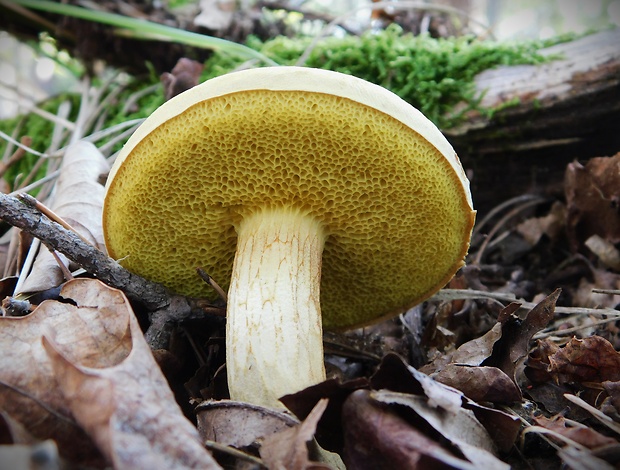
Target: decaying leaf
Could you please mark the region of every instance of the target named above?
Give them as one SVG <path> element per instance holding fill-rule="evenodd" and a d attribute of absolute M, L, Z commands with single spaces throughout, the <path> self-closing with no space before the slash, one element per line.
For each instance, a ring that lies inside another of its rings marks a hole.
<path fill-rule="evenodd" d="M 613 382 L 620 381 L 620 355 L 607 340 L 599 336 L 593 336 L 582 339 L 572 338 L 564 347 L 549 347 L 544 349 L 547 353 L 548 357 L 539 357 L 538 361 L 547 364 L 547 372 L 556 383 L 579 383 L 588 382 L 601 383 L 607 381 Z M 541 354 L 540 347 L 537 354 Z"/>
<path fill-rule="evenodd" d="M 40 439 L 53 438 L 58 442 L 61 453 L 69 455 L 82 465 L 88 456 L 74 454 L 94 447 L 81 431 L 85 430 L 114 468 L 219 468 L 202 445 L 195 427 L 184 417 L 148 347 L 127 300 L 121 292 L 92 279 L 76 279 L 65 284 L 60 293 L 65 302 L 45 301 L 29 316 L 16 318 L 0 318 L 0 332 L 3 344 L 8 345 L 11 352 L 3 355 L 0 373 L 5 386 L 0 395 L 0 404 L 4 410 L 18 411 L 15 417 Z"/>
<path fill-rule="evenodd" d="M 330 399 L 327 408 L 318 425 L 316 436 L 317 440 L 322 447 L 333 452 L 341 452 L 343 445 L 342 415 L 341 414 L 343 403 L 353 391 L 369 387 L 369 381 L 365 377 L 343 382 L 337 379 L 330 379 L 294 394 L 286 395 L 279 400 L 300 419 L 305 419 L 310 413 L 318 401 L 323 398 Z"/>
<path fill-rule="evenodd" d="M 515 382 L 502 371 L 496 367 L 474 366 L 459 364 L 450 364 L 432 376 L 437 381 L 455 388 L 463 392 L 469 398 L 478 402 L 490 402 L 498 404 L 508 404 L 520 401 L 522 397 L 521 392 Z"/>
<path fill-rule="evenodd" d="M 83 237 L 99 249 L 105 252 L 105 247 L 101 219 L 102 208 L 105 191 L 103 185 L 99 183 L 100 176 L 109 172 L 109 166 L 105 158 L 91 142 L 79 141 L 67 147 L 60 170 L 60 175 L 56 184 L 56 192 L 50 208 L 77 231 Z M 42 246 L 31 271 L 21 288 L 21 292 L 26 293 L 43 291 L 59 285 L 65 280 L 56 260 L 45 246 Z M 57 254 L 66 266 L 70 265 L 69 261 L 61 254 Z"/>
<path fill-rule="evenodd" d="M 43 348 L 41 339 L 44 334 L 56 330 L 64 333 L 56 339 L 60 342 L 75 343 L 75 338 L 82 338 L 78 345 L 82 350 L 97 349 L 88 340 L 94 336 L 110 334 L 115 335 L 112 324 L 109 329 L 102 326 L 108 315 L 102 315 L 94 309 L 76 309 L 69 314 L 70 304 L 62 304 L 58 302 L 47 302 L 46 306 L 35 309 L 30 315 L 23 317 L 0 317 L 0 342 L 4 348 L 0 358 L 0 408 L 25 427 L 35 438 L 42 440 L 53 438 L 57 443 L 61 455 L 70 461 L 80 462 L 84 465 L 98 467 L 103 464 L 103 458 L 91 440 L 84 432 L 75 420 L 68 405 L 61 392 L 48 357 Z"/>
<path fill-rule="evenodd" d="M 498 403 L 510 403 L 520 401 L 522 397 L 515 375 L 518 366 L 527 356 L 532 336 L 541 329 L 553 318 L 555 304 L 560 292 L 556 291 L 531 310 L 523 320 L 514 315 L 519 305 L 514 303 L 507 306 L 500 313 L 498 323 L 484 335 L 463 344 L 447 358 L 440 358 L 424 368 L 424 372 L 429 373 L 436 380 L 462 391 L 466 396 L 475 401 L 486 401 Z"/>
<path fill-rule="evenodd" d="M 442 446 L 424 432 L 411 425 L 408 421 L 399 415 L 393 407 L 372 399 L 373 392 L 366 390 L 358 390 L 350 395 L 343 407 L 343 419 L 346 424 L 344 459 L 348 467 L 361 470 L 382 468 L 407 469 L 448 468 L 474 470 L 476 466 Z"/>
<path fill-rule="evenodd" d="M 380 390 L 372 393 L 371 396 L 374 400 L 391 405 L 401 405 L 410 409 L 424 422 L 446 439 L 464 455 L 467 460 L 479 468 L 498 469 L 508 469 L 509 466 L 495 457 L 496 448 L 491 437 L 472 411 L 462 408 L 455 412 L 436 407 L 429 403 L 426 397 Z M 425 426 L 419 426 L 421 430 Z"/>
<path fill-rule="evenodd" d="M 584 241 L 595 234 L 614 244 L 620 242 L 620 153 L 610 157 L 591 158 L 585 165 L 575 162 L 567 166 L 564 183 L 568 213 L 567 220 L 568 233 L 573 249 L 577 250 Z"/>

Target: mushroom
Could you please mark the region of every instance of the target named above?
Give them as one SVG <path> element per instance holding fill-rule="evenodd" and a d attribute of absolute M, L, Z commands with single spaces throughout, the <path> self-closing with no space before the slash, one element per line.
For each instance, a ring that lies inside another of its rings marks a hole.
<path fill-rule="evenodd" d="M 272 67 L 236 72 L 207 81 L 171 99 L 154 112 L 131 137 L 118 156 L 109 176 L 103 214 L 104 236 L 109 253 L 131 271 L 162 284 L 181 295 L 209 297 L 213 295 L 194 271 L 200 266 L 228 291 L 226 339 L 227 373 L 231 398 L 271 407 L 282 407 L 277 398 L 325 380 L 322 334 L 323 327 L 337 330 L 366 325 L 397 315 L 432 295 L 447 283 L 464 262 L 475 217 L 468 182 L 456 153 L 440 131 L 416 109 L 385 88 L 342 73 L 299 67 Z"/>

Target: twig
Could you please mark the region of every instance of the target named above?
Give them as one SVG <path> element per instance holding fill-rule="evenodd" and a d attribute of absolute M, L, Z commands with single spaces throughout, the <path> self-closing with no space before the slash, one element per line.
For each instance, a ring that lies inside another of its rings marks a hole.
<path fill-rule="evenodd" d="M 442 289 L 428 300 L 448 301 L 457 300 L 480 299 L 487 299 L 496 300 L 504 302 L 516 302 L 521 304 L 521 308 L 528 309 L 534 308 L 537 304 L 532 302 L 528 302 L 510 293 L 495 292 L 491 292 L 469 289 Z M 609 308 L 564 307 L 562 306 L 555 306 L 555 313 L 566 314 L 589 315 L 609 315 L 613 316 L 617 319 L 620 315 L 620 311 Z"/>
<path fill-rule="evenodd" d="M 260 459 L 256 457 L 234 448 L 230 446 L 219 443 L 215 441 L 205 440 L 204 444 L 207 449 L 224 453 L 239 459 L 249 462 L 262 468 L 267 468 L 264 462 Z"/>
<path fill-rule="evenodd" d="M 486 249 L 494 236 L 509 220 L 517 215 L 524 210 L 528 208 L 545 202 L 545 199 L 533 199 L 525 202 L 510 211 L 495 224 L 489 232 L 479 248 L 471 264 L 475 265 L 479 265 L 481 262 Z"/>
<path fill-rule="evenodd" d="M 211 276 L 205 271 L 201 268 L 199 266 L 196 270 L 198 275 L 208 284 L 213 288 L 220 298 L 221 298 L 223 302 L 227 303 L 227 294 Z"/>
<path fill-rule="evenodd" d="M 532 200 L 539 200 L 543 201 L 542 197 L 531 194 L 525 194 L 507 200 L 501 203 L 496 206 L 485 215 L 486 216 L 479 221 L 476 221 L 476 225 L 473 230 L 472 237 L 478 234 L 483 226 L 484 226 L 494 217 L 509 206 Z"/>
<path fill-rule="evenodd" d="M 110 286 L 123 290 L 131 298 L 139 301 L 149 308 L 154 310 L 169 305 L 170 301 L 170 296 L 164 287 L 159 284 L 148 281 L 128 271 L 115 261 L 91 245 L 83 242 L 76 233 L 69 231 L 28 205 L 23 204 L 16 198 L 0 193 L 0 216 L 4 221 L 29 233 L 43 242 L 48 248 L 62 253 L 78 265 Z"/>
<path fill-rule="evenodd" d="M 609 323 L 618 321 L 618 316 L 612 316 L 608 318 L 587 324 L 560 330 L 554 330 L 535 334 L 531 339 L 542 339 L 553 336 L 563 336 L 572 334 L 578 331 L 600 326 Z"/>
<path fill-rule="evenodd" d="M 0 162 L 0 178 L 4 175 L 9 168 L 23 158 L 27 153 L 25 149 L 20 147 L 8 158 L 6 162 Z M 24 136 L 20 139 L 20 143 L 28 148 L 32 143 L 32 138 L 28 136 Z"/>
<path fill-rule="evenodd" d="M 142 304 L 148 309 L 151 323 L 145 335 L 148 343 L 152 349 L 166 348 L 172 331 L 175 325 L 185 320 L 203 318 L 207 315 L 223 318 L 224 309 L 213 305 L 206 299 L 188 298 L 168 292 L 166 288 L 159 284 L 145 279 L 125 269 L 117 262 L 90 244 L 83 242 L 77 234 L 67 230 L 32 207 L 24 204 L 16 198 L 0 193 L 0 219 L 35 236 L 50 249 L 62 253 L 73 262 L 108 285 L 123 291 L 129 299 Z"/>

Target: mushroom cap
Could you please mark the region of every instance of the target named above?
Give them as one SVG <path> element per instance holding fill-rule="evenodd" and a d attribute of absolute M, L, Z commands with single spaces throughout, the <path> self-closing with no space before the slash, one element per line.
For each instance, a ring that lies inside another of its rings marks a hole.
<path fill-rule="evenodd" d="M 475 217 L 468 182 L 455 151 L 438 129 L 420 112 L 388 90 L 355 77 L 331 71 L 298 67 L 274 67 L 246 70 L 211 79 L 171 99 L 155 111 L 130 138 L 118 156 L 109 176 L 103 214 L 103 226 L 108 253 L 131 271 L 184 295 L 213 297 L 213 292 L 196 274 L 195 267 L 201 267 L 226 289 L 230 280 L 237 240 L 235 228 L 244 216 L 264 208 L 290 207 L 304 211 L 319 221 L 326 233 L 321 278 L 321 306 L 324 328 L 339 329 L 368 324 L 400 313 L 432 295 L 446 284 L 464 262 Z"/>

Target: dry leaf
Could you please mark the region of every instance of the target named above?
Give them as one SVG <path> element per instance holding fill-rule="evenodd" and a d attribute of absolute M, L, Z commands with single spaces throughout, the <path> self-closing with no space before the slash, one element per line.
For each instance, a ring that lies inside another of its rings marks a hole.
<path fill-rule="evenodd" d="M 12 417 L 26 427 L 33 436 L 40 440 L 51 438 L 56 440 L 61 455 L 70 461 L 79 462 L 84 465 L 98 467 L 103 464 L 103 459 L 91 440 L 76 422 L 60 390 L 49 360 L 42 346 L 41 337 L 47 332 L 57 330 L 66 333 L 56 341 L 66 341 L 74 345 L 76 337 L 86 338 L 80 344 L 80 348 L 87 349 L 94 347 L 87 341 L 90 334 L 106 333 L 103 323 L 107 316 L 94 310 L 80 309 L 69 310 L 74 306 L 48 301 L 25 317 L 0 317 L 0 342 L 3 352 L 0 356 L 0 409 L 10 413 Z"/>
<path fill-rule="evenodd" d="M 353 380 L 342 382 L 338 379 L 329 379 L 299 392 L 281 397 L 281 401 L 293 414 L 301 419 L 305 419 L 320 399 L 329 398 L 328 406 L 318 425 L 316 439 L 323 448 L 333 452 L 341 452 L 343 445 L 343 437 L 341 412 L 343 403 L 352 392 L 358 389 L 369 387 L 369 381 L 364 376 Z"/>
<path fill-rule="evenodd" d="M 44 301 L 29 316 L 0 318 L 0 338 L 4 351 L 0 361 L 0 380 L 5 385 L 0 392 L 0 408 L 7 410 L 33 434 L 40 439 L 52 438 L 57 442 L 61 455 L 82 465 L 102 466 L 101 456 L 81 429 L 86 429 L 110 462 L 117 468 L 218 468 L 208 453 L 202 446 L 196 429 L 183 415 L 149 349 L 126 298 L 121 292 L 92 279 L 76 279 L 65 284 L 60 292 L 64 302 Z"/>
<path fill-rule="evenodd" d="M 109 166 L 105 158 L 93 144 L 85 141 L 78 141 L 67 148 L 60 170 L 60 175 L 56 184 L 56 193 L 50 208 L 70 225 L 81 235 L 99 249 L 105 252 L 105 247 L 101 220 L 101 216 L 105 190 L 99 182 L 99 177 L 109 171 Z M 31 271 L 21 288 L 21 293 L 39 292 L 58 286 L 65 280 L 56 260 L 45 246 L 42 246 Z M 69 261 L 60 252 L 59 255 L 66 267 L 70 265 Z"/>
<path fill-rule="evenodd" d="M 297 425 L 299 421 L 285 412 L 247 403 L 230 400 L 208 401 L 201 404 L 196 408 L 196 412 L 199 432 L 203 441 L 213 441 L 226 446 L 230 446 L 240 449 L 252 446 L 259 440 L 273 434 Z"/>
<path fill-rule="evenodd" d="M 498 404 L 508 404 L 520 401 L 522 398 L 521 391 L 511 378 L 498 368 L 481 366 L 471 366 L 459 364 L 449 364 L 437 373 L 433 375 L 434 379 L 444 384 L 455 388 L 461 391 L 470 399 L 479 402 L 490 402 Z"/>
<path fill-rule="evenodd" d="M 396 413 L 394 408 L 373 399 L 371 390 L 359 390 L 352 393 L 343 405 L 343 417 L 345 446 L 343 458 L 347 467 L 358 470 L 393 469 L 423 470 L 431 468 L 446 468 L 472 470 L 478 468 L 469 462 L 456 456 Z"/>
<path fill-rule="evenodd" d="M 543 383 L 551 379 L 558 384 L 592 382 L 601 383 L 606 381 L 615 382 L 620 380 L 620 355 L 607 340 L 599 336 L 593 336 L 582 339 L 573 338 L 565 346 L 559 347 L 549 340 L 539 341 L 536 348 L 532 352 L 527 362 L 527 376 L 535 383 Z"/>
<path fill-rule="evenodd" d="M 75 337 L 72 342 L 66 341 L 64 332 L 57 329 L 43 337 L 43 345 L 50 358 L 54 372 L 65 399 L 75 418 L 88 433 L 115 468 L 150 469 L 167 469 L 220 468 L 203 446 L 196 428 L 185 418 L 172 393 L 165 378 L 154 359 L 126 298 L 120 291 L 108 287 L 98 281 L 86 279 L 77 279 L 64 285 L 60 295 L 76 304 L 63 304 L 71 314 L 76 310 L 94 311 L 103 316 L 107 314 L 109 320 L 103 325 L 117 334 L 86 338 Z M 97 351 L 81 349 L 81 344 L 85 339 L 98 345 Z M 49 308 L 50 303 L 44 302 L 39 308 Z"/>
<path fill-rule="evenodd" d="M 555 306 L 561 290 L 557 289 L 528 312 L 527 316 L 522 320 L 513 314 L 499 320 L 503 323 L 502 336 L 495 345 L 492 356 L 482 363 L 486 366 L 498 367 L 517 383 L 515 376 L 518 365 L 527 357 L 531 340 L 534 334 L 546 326 L 554 318 Z"/>
<path fill-rule="evenodd" d="M 496 450 L 493 440 L 482 424 L 478 420 L 472 411 L 461 408 L 457 411 L 453 412 L 433 406 L 430 401 L 425 397 L 386 391 L 371 392 L 371 397 L 377 401 L 391 405 L 395 404 L 408 407 L 415 412 L 417 416 L 423 420 L 461 452 L 468 460 L 479 468 L 492 469 L 510 469 L 508 465 L 498 459 L 493 455 Z"/>
<path fill-rule="evenodd" d="M 487 333 L 480 337 L 462 344 L 455 352 L 452 357 L 452 363 L 463 364 L 474 366 L 478 366 L 491 356 L 496 342 L 502 337 L 502 326 L 500 323 L 496 323 Z"/>
<path fill-rule="evenodd" d="M 553 431 L 581 445 L 590 449 L 594 449 L 610 445 L 619 445 L 617 440 L 599 433 L 590 427 L 582 426 L 575 426 L 568 423 L 562 415 L 557 415 L 552 418 L 547 418 L 543 416 L 534 417 L 533 420 L 537 425 Z M 562 445 L 562 442 L 557 443 Z"/>
<path fill-rule="evenodd" d="M 587 248 L 598 257 L 599 260 L 606 266 L 615 270 L 620 270 L 620 251 L 610 242 L 595 234 L 589 237 L 584 243 Z"/>
<path fill-rule="evenodd" d="M 270 470 L 296 470 L 319 469 L 329 469 L 329 467 L 310 461 L 308 447 L 308 443 L 312 440 L 315 433 L 317 424 L 320 418 L 327 406 L 328 399 L 321 399 L 304 421 L 292 428 L 286 429 L 266 437 L 263 441 L 260 450 L 261 457 Z"/>
<path fill-rule="evenodd" d="M 584 165 L 575 162 L 568 165 L 566 170 L 564 184 L 568 212 L 567 221 L 568 233 L 573 249 L 577 250 L 584 241 L 595 234 L 614 244 L 620 242 L 620 214 L 618 210 L 620 203 L 620 152 L 612 157 L 604 157 L 592 158 Z"/>
<path fill-rule="evenodd" d="M 565 206 L 559 202 L 555 202 L 552 206 L 548 214 L 542 217 L 536 217 L 530 218 L 519 224 L 516 229 L 519 234 L 532 246 L 535 246 L 545 234 L 549 239 L 554 240 L 565 229 L 566 210 Z"/>
<path fill-rule="evenodd" d="M 620 355 L 607 340 L 599 336 L 594 336 L 582 339 L 574 338 L 548 358 L 549 365 L 548 371 L 557 383 L 573 383 L 594 382 L 599 383 L 607 381 L 614 382 L 620 380 Z"/>
<path fill-rule="evenodd" d="M 460 391 L 442 384 L 411 367 L 405 364 L 403 360 L 396 355 L 390 354 L 384 358 L 379 368 L 371 380 L 372 386 L 375 390 L 385 389 L 407 394 L 425 396 L 430 407 L 442 409 L 446 413 L 459 414 L 463 409 L 472 411 L 479 422 L 487 429 L 497 448 L 503 451 L 509 450 L 517 437 L 520 425 L 518 419 L 501 411 L 479 405 L 466 397 Z"/>

